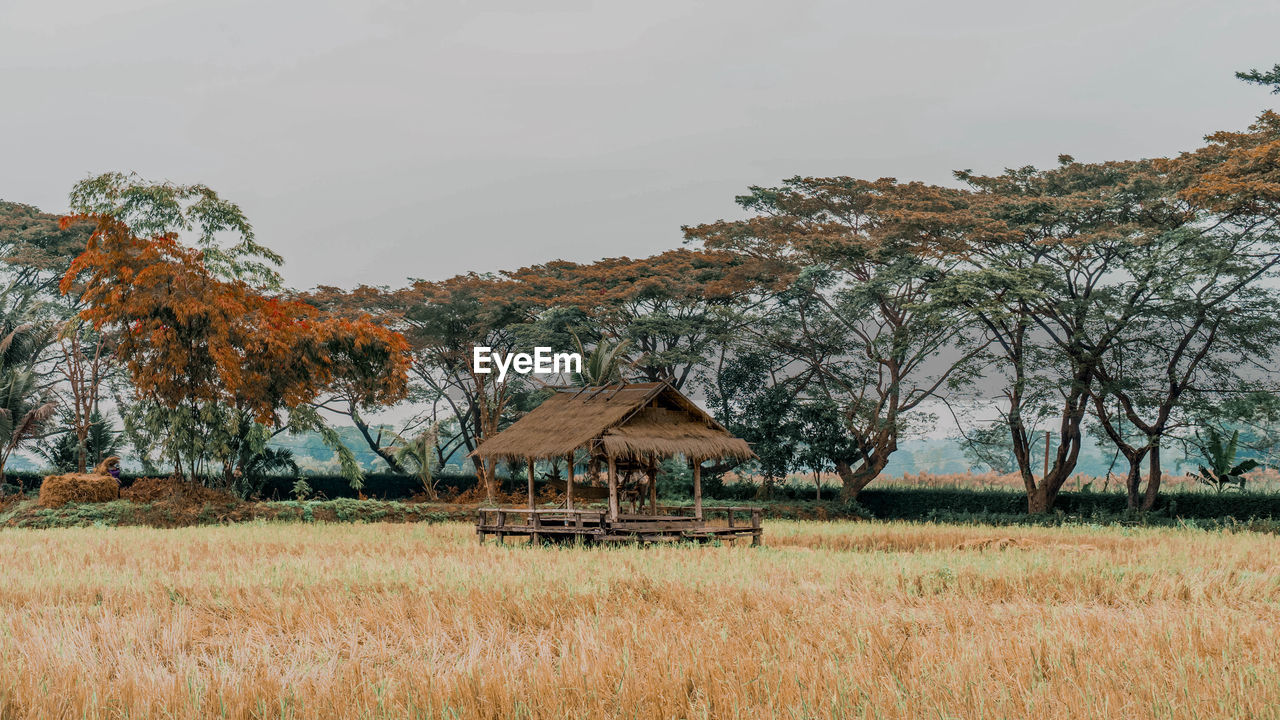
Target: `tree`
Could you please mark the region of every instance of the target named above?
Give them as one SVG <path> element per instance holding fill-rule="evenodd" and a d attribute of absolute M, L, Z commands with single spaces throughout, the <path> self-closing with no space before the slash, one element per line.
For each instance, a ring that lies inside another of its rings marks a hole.
<path fill-rule="evenodd" d="M 1265 365 L 1272 356 L 1276 340 L 1276 295 L 1271 289 L 1250 287 L 1238 271 L 1251 264 L 1238 262 L 1252 255 L 1237 252 L 1228 239 L 1212 241 L 1209 255 L 1228 258 L 1236 269 L 1217 268 L 1210 280 L 1191 262 L 1178 263 L 1185 273 L 1161 288 L 1162 301 L 1136 323 L 1127 340 L 1108 350 L 1098 370 L 1099 383 L 1094 393 L 1095 414 L 1103 430 L 1129 463 L 1126 485 L 1129 508 L 1148 510 L 1154 508 L 1161 482 L 1160 452 L 1164 439 L 1178 428 L 1189 426 L 1197 412 L 1214 394 L 1250 383 L 1242 372 Z M 1146 456 L 1149 467 L 1146 488 L 1142 489 L 1142 461 Z"/>
<path fill-rule="evenodd" d="M 58 292 L 59 282 L 74 258 L 82 252 L 92 231 L 91 223 L 75 223 L 63 226 L 56 215 L 42 213 L 33 207 L 10 203 L 0 203 L 0 253 L 4 259 L 3 272 L 11 278 L 14 287 L 23 288 L 31 297 L 30 320 L 57 327 L 56 342 L 49 348 L 52 352 L 37 363 L 43 376 L 51 369 L 65 380 L 52 390 L 69 412 L 64 413 L 64 419 L 82 446 L 93 425 L 102 383 L 112 372 L 110 340 L 101 336 L 75 317 L 79 309 Z M 84 472 L 86 465 L 78 462 L 68 469 Z"/>
<path fill-rule="evenodd" d="M 107 457 L 117 454 L 119 447 L 119 434 L 113 429 L 110 420 L 95 412 L 91 417 L 87 433 L 82 438 L 79 434 L 78 420 L 68 414 L 64 413 L 61 425 L 66 429 L 51 442 L 46 438 L 41 440 L 36 448 L 36 452 L 55 469 L 61 472 L 83 472 L 82 468 L 86 462 L 95 466 Z"/>
<path fill-rule="evenodd" d="M 0 319 L 0 482 L 4 481 L 4 472 L 9 458 L 19 447 L 40 437 L 45 425 L 55 412 L 57 405 L 37 370 L 43 351 L 51 342 L 51 334 L 47 328 L 27 320 L 32 292 L 9 288 L 0 299 L 0 306 L 8 310 Z M 8 296 L 15 292 L 20 299 L 10 304 Z"/>
<path fill-rule="evenodd" d="M 76 455 L 75 471 L 82 473 L 89 467 L 92 453 L 88 444 L 90 435 L 99 424 L 103 422 L 98 404 L 102 396 L 102 386 L 112 369 L 114 356 L 114 344 L 110 337 L 90 328 L 77 316 L 62 322 L 57 338 L 61 357 L 56 367 L 65 380 L 66 396 L 63 401 L 70 409 L 66 416 L 71 435 L 75 439 Z"/>
<path fill-rule="evenodd" d="M 1013 452 L 1007 421 L 1002 420 L 980 426 L 969 432 L 963 434 L 960 439 L 963 455 L 974 465 L 985 466 L 998 473 L 1005 474 L 1013 472 L 1017 467 Z"/>
<path fill-rule="evenodd" d="M 716 382 L 707 387 L 708 402 L 716 411 L 717 419 L 733 434 L 749 442 L 757 457 L 754 463 L 763 478 L 759 493 L 762 498 L 768 497 L 777 481 L 784 479 L 797 465 L 805 427 L 800 417 L 800 402 L 793 383 L 780 382 L 776 374 L 778 359 L 770 351 L 743 349 L 725 360 L 725 366 L 716 376 Z"/>
<path fill-rule="evenodd" d="M 438 282 L 416 281 L 402 290 L 362 287 L 349 291 L 326 286 L 304 296 L 307 301 L 334 313 L 375 313 L 406 336 L 413 349 L 414 398 L 431 406 L 424 415 L 430 423 L 451 417 L 441 424 L 440 453 L 446 457 L 459 449 L 468 453 L 544 396 L 538 380 L 510 374 L 504 379 L 472 371 L 473 348 L 484 346 L 500 353 L 521 352 L 540 345 L 569 349 L 577 344 L 604 352 L 618 345 L 645 348 L 633 366 L 641 377 L 683 383 L 721 338 L 711 332 L 734 307 L 717 289 L 726 256 L 682 250 L 643 260 L 616 258 L 585 265 L 559 261 L 498 275 L 472 273 Z M 331 397 L 322 404 L 326 410 L 351 416 L 370 448 L 398 472 L 406 471 L 396 458 L 394 434 L 378 432 L 346 406 L 342 397 Z M 494 488 L 494 468 L 476 464 L 477 475 L 484 487 Z"/>
<path fill-rule="evenodd" d="M 123 223 L 138 235 L 145 237 L 173 234 L 177 240 L 181 234 L 194 234 L 194 246 L 201 251 L 203 262 L 214 276 L 243 281 L 255 287 L 274 290 L 281 289 L 281 278 L 275 269 L 284 262 L 279 255 L 257 242 L 251 224 L 238 206 L 221 198 L 214 190 L 202 184 L 181 184 L 148 181 L 134 174 L 111 172 L 81 180 L 70 192 L 70 207 L 74 213 L 90 217 L 111 217 Z"/>
<path fill-rule="evenodd" d="M 13 287 L 26 289 L 39 299 L 58 298 L 58 284 L 70 263 L 83 249 L 92 230 L 91 224 L 81 223 L 63 226 L 58 215 L 44 213 L 29 205 L 0 201 L 0 259 Z"/>
<path fill-rule="evenodd" d="M 1085 164 L 1063 155 L 1057 168 L 1045 170 L 1027 167 L 990 177 L 956 173 L 974 189 L 968 200 L 967 250 L 974 264 L 952 275 L 945 296 L 974 315 L 993 339 L 998 359 L 1008 375 L 1006 420 L 1031 513 L 1048 512 L 1075 468 L 1083 442 L 1082 424 L 1091 406 L 1105 355 L 1124 341 L 1135 324 L 1148 313 L 1174 268 L 1163 256 L 1182 257 L 1193 239 L 1181 231 L 1191 216 L 1173 201 L 1172 185 L 1162 169 L 1150 161 Z M 1028 414 L 1045 414 L 1056 405 L 1057 443 L 1048 472 L 1038 479 L 1034 475 L 1033 430 L 1026 422 Z"/>
<path fill-rule="evenodd" d="M 237 205 L 221 198 L 207 186 L 149 182 L 131 174 L 109 173 L 79 182 L 71 192 L 72 210 L 95 220 L 88 225 L 98 227 L 98 219 L 110 217 L 142 237 L 166 238 L 181 247 L 179 236 L 190 236 L 197 245 L 205 276 L 239 289 L 223 296 L 226 300 L 236 293 L 283 302 L 273 314 L 269 302 L 252 301 L 263 318 L 272 317 L 290 327 L 289 337 L 300 338 L 299 328 L 329 328 L 332 341 L 344 332 L 341 321 L 368 324 L 365 316 L 322 315 L 296 327 L 291 327 L 290 311 L 307 312 L 277 293 L 282 282 L 274 269 L 282 261 L 278 255 L 256 242 L 251 224 Z M 198 400 L 182 407 L 150 397 L 131 399 L 132 388 L 116 388 L 115 397 L 123 418 L 125 435 L 139 452 L 145 469 L 153 465 L 148 456 L 153 446 L 171 461 L 180 453 L 187 458 L 187 467 L 221 466 L 224 483 L 230 485 L 237 470 L 238 447 L 255 444 L 265 429 L 244 421 L 256 415 L 246 407 L 216 406 L 220 400 Z M 339 341 L 330 347 L 310 343 L 310 350 L 330 353 L 334 372 L 332 390 L 341 386 L 355 407 L 375 407 L 381 400 L 369 400 L 360 386 L 377 381 L 377 373 L 385 371 L 394 377 L 396 371 L 374 345 L 353 345 Z M 353 455 L 313 407 L 291 406 L 286 421 L 272 426 L 270 433 L 316 431 L 336 453 L 345 476 L 358 488 L 363 474 Z M 241 367 L 265 388 L 275 369 L 247 363 Z M 64 276 L 62 286 L 68 297 L 80 298 L 82 288 Z M 269 324 L 257 336 L 259 340 L 269 336 Z M 254 354 L 253 360 L 270 358 L 269 354 Z M 358 357 L 371 349 L 372 355 Z M 361 376 L 372 370 L 375 376 Z"/>
<path fill-rule="evenodd" d="M 1131 462 L 1127 482 L 1130 507 L 1153 508 L 1161 481 L 1160 446 L 1163 439 L 1192 405 L 1205 403 L 1222 389 L 1245 389 L 1256 382 L 1248 376 L 1269 370 L 1280 335 L 1280 295 L 1273 286 L 1280 260 L 1280 194 L 1272 185 L 1280 175 L 1280 119 L 1267 112 L 1246 133 L 1215 133 L 1204 148 L 1155 164 L 1172 181 L 1184 223 L 1171 242 L 1149 243 L 1143 263 L 1163 269 L 1150 306 L 1135 322 L 1124 342 L 1118 343 L 1105 355 L 1098 372 L 1102 384 L 1095 402 L 1097 414 L 1114 443 Z M 1117 429 L 1102 395 L 1113 397 L 1125 421 L 1136 431 L 1136 442 Z M 1147 486 L 1139 503 L 1140 464 L 1144 454 L 1150 459 Z"/>
<path fill-rule="evenodd" d="M 871 181 L 842 178 L 793 178 L 776 188 L 755 187 L 737 202 L 754 217 L 685 228 L 686 236 L 711 250 L 736 254 L 739 262 L 732 275 L 741 289 L 766 293 L 768 302 L 752 314 L 749 329 L 754 338 L 787 357 L 787 374 L 799 376 L 806 391 L 838 408 L 851 446 L 858 449 L 856 461 L 836 461 L 845 499 L 852 499 L 881 472 L 897 448 L 899 437 L 921 416 L 921 405 L 941 391 L 965 384 L 986 341 L 969 331 L 973 324 L 957 306 L 939 301 L 935 292 L 949 273 L 963 261 L 958 253 L 967 221 L 960 191 L 886 179 Z M 761 322 L 773 314 L 787 317 L 784 323 Z"/>
<path fill-rule="evenodd" d="M 410 370 L 419 387 L 416 397 L 431 403 L 430 422 L 439 421 L 442 408 L 456 422 L 446 424 L 456 432 L 441 443 L 469 454 L 486 438 L 498 432 L 524 397 L 535 390 L 520 374 L 510 373 L 500 380 L 496 373 L 478 373 L 472 364 L 476 347 L 488 347 L 499 353 L 509 353 L 523 347 L 523 330 L 534 316 L 513 298 L 509 281 L 490 275 L 472 273 L 437 282 L 417 280 L 407 287 L 395 290 L 361 287 L 349 292 L 327 287 L 308 295 L 308 301 L 339 314 L 376 311 L 387 325 L 402 332 L 410 345 Z M 374 436 L 366 422 L 342 407 L 340 399 L 322 404 L 325 409 L 351 415 L 372 450 L 402 472 L 406 470 L 396 458 L 395 434 Z M 492 500 L 496 492 L 496 464 L 476 462 L 476 477 Z"/>
<path fill-rule="evenodd" d="M 401 438 L 396 448 L 396 457 L 401 466 L 413 469 L 414 474 L 422 484 L 423 490 L 432 501 L 438 499 L 434 472 L 438 465 L 438 453 L 439 423 L 434 423 L 412 438 Z"/>
<path fill-rule="evenodd" d="M 97 227 L 86 248 L 64 276 L 63 290 L 67 292 L 81 282 L 82 317 L 97 329 L 111 328 L 120 334 L 116 352 L 130 374 L 138 396 L 155 408 L 175 411 L 197 425 L 207 420 L 224 426 L 239 419 L 221 420 L 222 407 L 278 429 L 292 426 L 281 417 L 294 412 L 337 384 L 356 396 L 358 404 L 370 407 L 394 402 L 404 396 L 408 358 L 404 338 L 369 321 L 325 316 L 310 305 L 263 292 L 240 280 L 217 278 L 203 262 L 203 253 L 183 246 L 171 234 L 142 239 L 113 216 L 82 216 Z M 183 473 L 184 448 L 170 441 L 168 451 L 177 472 Z M 198 477 L 196 457 L 186 452 L 186 472 Z M 232 475 L 234 468 L 224 466 L 224 475 Z"/>

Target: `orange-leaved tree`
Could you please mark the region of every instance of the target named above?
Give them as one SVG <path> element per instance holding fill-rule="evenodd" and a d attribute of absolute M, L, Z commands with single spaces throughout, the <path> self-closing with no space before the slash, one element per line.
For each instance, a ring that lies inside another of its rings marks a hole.
<path fill-rule="evenodd" d="M 118 331 L 117 357 L 127 367 L 139 397 L 169 408 L 185 408 L 195 412 L 210 406 L 229 407 L 273 428 L 286 426 L 286 416 L 340 383 L 366 407 L 389 404 L 405 396 L 409 349 L 403 337 L 366 318 L 329 317 L 307 303 L 271 295 L 240 280 L 218 277 L 203 263 L 203 252 L 183 246 L 172 233 L 138 238 L 126 224 L 112 217 L 82 215 L 64 221 L 91 220 L 97 228 L 62 280 L 63 293 L 81 288 L 82 317 L 98 328 L 110 327 Z M 179 474 L 198 475 L 194 455 L 172 446 L 168 452 Z"/>

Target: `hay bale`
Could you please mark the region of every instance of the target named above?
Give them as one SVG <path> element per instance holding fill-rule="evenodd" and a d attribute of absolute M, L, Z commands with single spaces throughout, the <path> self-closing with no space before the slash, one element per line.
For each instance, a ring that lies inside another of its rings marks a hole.
<path fill-rule="evenodd" d="M 62 475 L 53 475 L 45 477 L 39 490 L 39 505 L 48 508 L 55 508 L 71 503 L 106 502 L 120 498 L 119 483 L 109 475 L 69 473 Z"/>

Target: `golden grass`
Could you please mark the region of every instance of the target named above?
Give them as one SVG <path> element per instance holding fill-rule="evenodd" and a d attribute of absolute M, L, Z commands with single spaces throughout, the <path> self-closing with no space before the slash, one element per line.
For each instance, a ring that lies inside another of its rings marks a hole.
<path fill-rule="evenodd" d="M 566 549 L 476 544 L 471 525 L 250 525 L 159 530 L 140 528 L 0 531 L 0 717 L 270 717 L 629 718 L 710 717 L 1051 718 L 1280 717 L 1280 539 L 1271 536 L 1143 529 L 981 528 L 903 524 L 769 522 L 765 547 Z"/>

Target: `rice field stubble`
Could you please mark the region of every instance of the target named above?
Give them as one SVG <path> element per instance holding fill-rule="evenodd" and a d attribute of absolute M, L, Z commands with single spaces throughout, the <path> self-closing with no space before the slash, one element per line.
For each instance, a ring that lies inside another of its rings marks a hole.
<path fill-rule="evenodd" d="M 182 529 L 110 528 L 0 531 L 0 717 L 533 717 L 786 717 L 1280 717 L 1280 538 L 1189 530 L 1054 528 L 990 529 L 941 525 L 773 522 L 767 526 L 765 547 L 540 548 L 476 544 L 472 525 L 312 525 L 263 523 Z"/>

